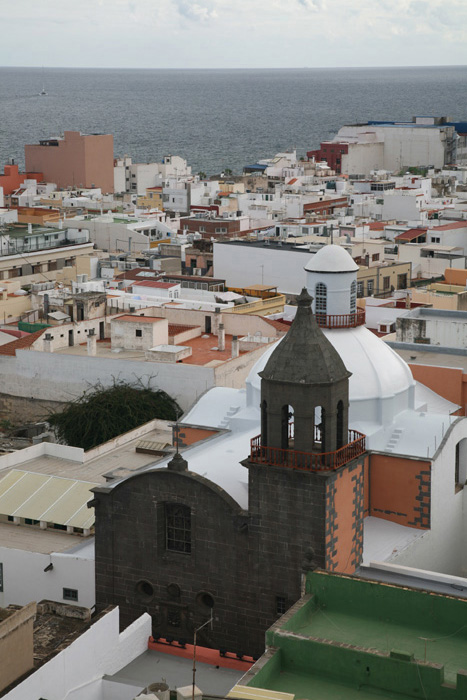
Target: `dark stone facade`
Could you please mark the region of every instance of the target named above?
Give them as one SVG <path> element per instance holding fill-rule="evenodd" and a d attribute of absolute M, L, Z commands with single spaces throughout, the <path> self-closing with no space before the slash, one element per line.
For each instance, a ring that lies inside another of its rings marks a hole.
<path fill-rule="evenodd" d="M 144 612 L 152 614 L 154 635 L 190 642 L 194 629 L 210 618 L 209 595 L 214 601 L 214 622 L 212 631 L 207 627 L 199 633 L 199 643 L 242 654 L 260 655 L 264 649 L 264 632 L 277 618 L 282 605 L 287 608 L 300 597 L 301 573 L 305 563 L 324 568 L 330 555 L 326 546 L 327 512 L 333 509 L 336 473 L 319 473 L 295 471 L 286 467 L 246 464 L 249 468 L 249 512 L 242 511 L 234 500 L 213 483 L 194 473 L 161 468 L 131 477 L 112 489 L 100 486 L 96 491 L 96 595 L 98 608 L 111 604 L 119 604 L 122 629 Z M 166 549 L 166 507 L 168 503 L 186 504 L 191 508 L 191 555 Z M 336 530 L 332 542 L 333 548 L 340 535 Z"/>
<path fill-rule="evenodd" d="M 208 620 L 213 606 L 214 625 L 201 630 L 198 643 L 243 655 L 260 656 L 264 649 L 264 633 L 301 595 L 302 572 L 318 567 L 350 573 L 361 563 L 364 503 L 362 458 L 334 463 L 332 450 L 339 449 L 338 410 L 342 435 L 347 437 L 348 373 L 336 351 L 325 338 L 311 313 L 311 299 L 304 289 L 299 298 L 297 316 L 290 332 L 271 356 L 262 375 L 262 442 L 259 454 L 242 463 L 249 471 L 247 513 L 226 492 L 209 480 L 188 471 L 190 465 L 177 453 L 166 467 L 134 475 L 115 486 L 95 488 L 96 535 L 96 597 L 99 608 L 111 604 L 120 605 L 120 618 L 123 628 L 144 612 L 152 615 L 154 636 L 190 642 L 195 629 Z M 288 458 L 302 450 L 319 457 L 317 466 Z M 289 429 L 288 408 L 293 407 L 294 435 L 283 444 L 283 428 Z M 326 410 L 320 426 L 315 426 L 315 407 L 320 405 Z"/>

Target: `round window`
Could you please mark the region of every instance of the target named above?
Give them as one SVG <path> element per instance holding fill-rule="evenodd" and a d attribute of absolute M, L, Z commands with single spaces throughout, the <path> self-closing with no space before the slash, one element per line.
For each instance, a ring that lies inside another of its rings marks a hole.
<path fill-rule="evenodd" d="M 149 581 L 145 580 L 140 580 L 136 585 L 136 591 L 143 599 L 148 600 L 152 598 L 154 594 L 154 590 L 153 586 Z"/>
<path fill-rule="evenodd" d="M 202 591 L 197 594 L 196 600 L 198 604 L 206 608 L 212 609 L 214 606 L 214 599 L 210 592 Z"/>

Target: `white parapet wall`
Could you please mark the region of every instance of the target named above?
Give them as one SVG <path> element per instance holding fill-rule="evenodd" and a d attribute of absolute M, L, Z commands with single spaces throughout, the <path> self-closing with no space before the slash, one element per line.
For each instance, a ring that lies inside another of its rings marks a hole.
<path fill-rule="evenodd" d="M 120 634 L 119 631 L 119 608 L 114 608 L 98 620 L 76 640 L 3 697 L 3 700 L 31 700 L 37 698 L 47 698 L 47 700 L 104 700 L 107 696 L 103 677 L 115 673 L 146 651 L 149 637 L 151 633 L 151 618 L 146 612 Z"/>

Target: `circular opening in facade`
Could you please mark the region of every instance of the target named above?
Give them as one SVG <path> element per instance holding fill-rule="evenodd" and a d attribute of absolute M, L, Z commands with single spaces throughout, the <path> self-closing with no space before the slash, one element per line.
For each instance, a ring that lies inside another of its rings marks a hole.
<path fill-rule="evenodd" d="M 204 591 L 201 591 L 197 596 L 196 600 L 198 604 L 210 609 L 214 608 L 214 599 L 212 595 L 208 592 Z"/>
<path fill-rule="evenodd" d="M 140 580 L 136 585 L 136 590 L 139 595 L 145 599 L 149 599 L 153 597 L 154 593 L 154 589 L 152 585 L 149 581 L 145 580 Z"/>

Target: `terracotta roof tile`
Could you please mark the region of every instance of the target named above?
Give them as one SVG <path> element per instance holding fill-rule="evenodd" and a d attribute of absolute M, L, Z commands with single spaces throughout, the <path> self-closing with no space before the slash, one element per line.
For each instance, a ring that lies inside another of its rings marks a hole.
<path fill-rule="evenodd" d="M 29 349 L 33 344 L 47 329 L 41 329 L 37 331 L 29 334 L 4 345 L 0 346 L 0 355 L 9 356 L 16 356 L 16 349 Z"/>
<path fill-rule="evenodd" d="M 410 241 L 415 240 L 419 237 L 426 234 L 427 230 L 426 228 L 413 228 L 407 230 L 400 234 L 395 237 L 395 240 L 405 240 Z"/>

